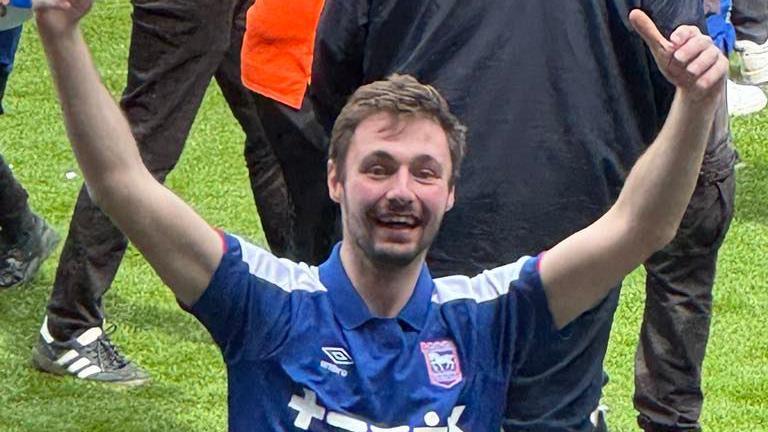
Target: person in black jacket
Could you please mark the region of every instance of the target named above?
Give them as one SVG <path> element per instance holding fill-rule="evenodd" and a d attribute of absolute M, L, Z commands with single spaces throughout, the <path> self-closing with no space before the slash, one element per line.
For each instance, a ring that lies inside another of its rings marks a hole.
<path fill-rule="evenodd" d="M 473 273 L 509 261 L 512 257 L 550 247 L 603 212 L 614 201 L 631 165 L 656 135 L 669 109 L 673 90 L 656 69 L 640 38 L 632 32 L 626 18 L 631 7 L 645 8 L 667 36 L 680 23 L 704 24 L 701 0 L 540 2 L 443 0 L 430 2 L 340 0 L 327 3 L 318 29 L 311 95 L 319 121 L 329 130 L 349 94 L 360 85 L 396 73 L 409 73 L 439 89 L 469 130 L 467 159 L 457 189 L 458 205 L 447 216 L 427 259 L 434 274 Z M 647 430 L 695 430 L 701 406 L 700 369 L 707 338 L 717 252 L 732 218 L 734 185 L 732 149 L 725 110 L 721 108 L 712 133 L 698 187 L 675 241 L 646 262 L 648 299 L 637 357 L 637 392 L 635 399 L 641 425 Z M 581 320 L 588 321 L 558 346 L 550 346 L 552 360 L 526 363 L 508 391 L 505 431 L 591 430 L 596 427 L 589 417 L 598 405 L 603 383 L 602 363 L 618 298 L 617 290 Z M 683 335 L 673 329 L 693 329 Z"/>

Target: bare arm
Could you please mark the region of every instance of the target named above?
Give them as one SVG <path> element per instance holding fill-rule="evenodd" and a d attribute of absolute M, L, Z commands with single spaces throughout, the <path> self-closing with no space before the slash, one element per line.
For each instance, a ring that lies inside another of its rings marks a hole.
<path fill-rule="evenodd" d="M 191 305 L 200 297 L 207 286 L 222 256 L 222 241 L 218 234 L 185 203 L 153 178 L 143 164 L 126 119 L 100 80 L 78 26 L 78 21 L 90 8 L 91 0 L 71 0 L 66 8 L 45 8 L 38 11 L 37 17 L 39 30 L 58 92 L 70 141 L 92 198 L 137 247 L 163 280 L 184 304 Z"/>
<path fill-rule="evenodd" d="M 668 42 L 645 14 L 636 10 L 630 16 L 631 22 L 650 47 L 662 72 L 678 89 L 665 125 L 655 141 L 633 167 L 616 203 L 604 216 L 590 226 L 566 239 L 548 252 L 541 261 L 541 275 L 555 323 L 561 328 L 603 299 L 623 277 L 672 240 L 694 190 L 713 119 L 715 109 L 720 99 L 728 65 L 727 61 L 707 37 L 694 27 L 684 26 L 677 29 Z"/>

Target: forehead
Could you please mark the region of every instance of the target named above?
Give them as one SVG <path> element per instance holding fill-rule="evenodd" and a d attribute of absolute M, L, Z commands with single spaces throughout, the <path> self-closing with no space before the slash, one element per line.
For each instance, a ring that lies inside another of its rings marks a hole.
<path fill-rule="evenodd" d="M 347 158 L 356 157 L 364 157 L 368 154 L 376 152 L 384 152 L 397 157 L 410 158 L 427 155 L 441 162 L 450 162 L 450 153 L 447 136 L 442 127 L 433 119 L 423 116 L 399 116 L 389 113 L 378 113 L 364 119 L 356 128 L 351 140 Z"/>

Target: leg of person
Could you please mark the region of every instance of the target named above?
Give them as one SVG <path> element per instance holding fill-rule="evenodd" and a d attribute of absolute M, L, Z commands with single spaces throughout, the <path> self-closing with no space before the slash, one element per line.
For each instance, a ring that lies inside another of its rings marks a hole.
<path fill-rule="evenodd" d="M 737 39 L 752 42 L 759 45 L 768 41 L 768 3 L 763 0 L 733 0 L 731 12 L 731 20 L 736 30 Z"/>
<path fill-rule="evenodd" d="M 634 404 L 639 413 L 638 424 L 646 431 L 696 431 L 701 429 L 698 422 L 702 408 L 701 373 L 709 332 L 713 288 L 718 251 L 732 219 L 735 182 L 733 171 L 734 153 L 730 145 L 726 111 L 724 106 L 718 114 L 711 139 L 723 144 L 706 158 L 700 179 L 675 239 L 665 248 L 651 257 L 645 265 L 647 271 L 646 288 L 647 297 L 635 363 L 635 387 Z"/>
<path fill-rule="evenodd" d="M 327 136 L 315 118 L 310 99 L 305 98 L 302 108 L 298 111 L 245 89 L 241 83 L 240 62 L 240 50 L 245 29 L 245 14 L 252 1 L 241 0 L 233 25 L 231 49 L 216 74 L 217 81 L 247 136 L 244 153 L 258 210 L 268 243 L 276 255 L 317 265 L 326 259 L 334 243 L 341 238 L 336 206 L 329 198 L 326 183 Z"/>
<path fill-rule="evenodd" d="M 768 103 L 768 99 L 763 91 L 758 86 L 740 84 L 729 78 L 727 82 L 727 101 L 730 116 L 743 116 L 758 112 L 765 108 Z M 730 20 L 732 4 L 730 0 L 721 0 L 718 9 L 714 10 L 712 14 L 707 16 L 708 32 L 715 42 L 727 56 L 734 51 L 736 39 L 736 31 Z M 743 49 L 738 54 L 743 55 Z M 743 42 L 739 47 L 743 48 Z"/>
<path fill-rule="evenodd" d="M 15 56 L 23 28 L 19 26 L 8 30 L 0 31 L 0 115 L 4 114 L 3 101 L 8 80 L 14 64 Z"/>
<path fill-rule="evenodd" d="M 294 212 L 281 167 L 267 138 L 253 98 L 250 91 L 243 86 L 241 78 L 241 50 L 245 28 L 245 18 L 248 8 L 253 4 L 253 0 L 239 0 L 236 4 L 232 23 L 229 49 L 216 72 L 215 77 L 219 86 L 233 113 L 246 135 L 244 153 L 254 199 L 265 236 L 271 250 L 277 256 L 296 259 L 293 242 L 294 234 L 293 224 L 294 220 Z"/>
<path fill-rule="evenodd" d="M 158 180 L 163 181 L 177 162 L 206 89 L 228 46 L 233 1 L 210 0 L 191 2 L 180 0 L 135 0 L 127 82 L 121 104 L 130 124 L 146 166 Z M 146 382 L 149 378 L 145 372 L 126 360 L 116 349 L 102 329 L 103 321 L 102 297 L 111 285 L 127 244 L 125 237 L 93 203 L 84 187 L 78 199 L 41 332 L 39 343 L 33 354 L 33 361 L 38 368 L 48 372 L 75 375 L 81 378 L 131 385 Z"/>
<path fill-rule="evenodd" d="M 52 228 L 41 218 L 33 213 L 28 204 L 28 195 L 26 191 L 14 177 L 9 167 L 0 154 L 0 289 L 12 287 L 24 283 L 33 277 L 44 260 L 51 254 L 59 240 L 58 236 Z"/>
<path fill-rule="evenodd" d="M 16 244 L 25 240 L 27 235 L 34 223 L 34 216 L 29 207 L 28 202 L 28 193 L 15 178 L 10 168 L 0 154 L 0 243 L 4 245 Z"/>
<path fill-rule="evenodd" d="M 742 78 L 746 83 L 758 85 L 768 83 L 768 3 L 764 0 L 733 0 L 731 19 L 736 31 L 736 50 L 739 54 L 741 59 L 741 70 Z"/>
<path fill-rule="evenodd" d="M 260 95 L 254 94 L 267 137 L 273 148 L 282 167 L 295 214 L 294 235 L 295 256 L 297 260 L 313 264 L 319 264 L 327 258 L 334 244 L 341 239 L 340 219 L 338 206 L 329 199 L 326 180 L 327 137 L 322 127 L 315 117 L 311 99 L 305 96 L 301 109 L 297 111 L 273 100 Z"/>

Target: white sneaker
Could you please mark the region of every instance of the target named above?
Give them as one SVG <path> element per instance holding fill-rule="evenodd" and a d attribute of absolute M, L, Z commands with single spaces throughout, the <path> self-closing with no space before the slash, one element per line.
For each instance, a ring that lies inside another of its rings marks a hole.
<path fill-rule="evenodd" d="M 750 41 L 743 40 L 735 42 L 735 49 L 741 60 L 741 70 L 742 80 L 746 83 L 756 85 L 768 83 L 768 41 L 760 45 Z"/>
<path fill-rule="evenodd" d="M 742 116 L 758 112 L 765 108 L 768 103 L 768 98 L 763 91 L 759 87 L 750 85 L 741 85 L 735 83 L 729 79 L 727 82 L 727 103 L 730 116 Z"/>

